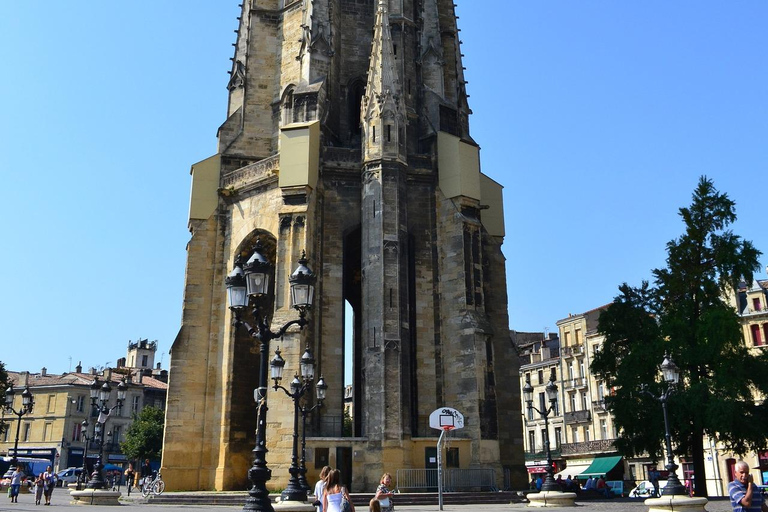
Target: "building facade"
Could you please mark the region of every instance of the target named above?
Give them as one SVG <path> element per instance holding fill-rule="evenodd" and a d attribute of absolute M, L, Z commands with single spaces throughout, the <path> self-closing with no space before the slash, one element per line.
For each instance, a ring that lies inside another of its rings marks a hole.
<path fill-rule="evenodd" d="M 604 337 L 597 332 L 599 315 L 607 305 L 581 314 L 571 315 L 557 322 L 558 335 L 544 339 L 542 333 L 527 337 L 512 333 L 521 356 L 521 386 L 529 379 L 534 389 L 535 407 L 544 407 L 544 389 L 550 372 L 555 368 L 560 395 L 556 409 L 549 419 L 552 454 L 557 474 L 588 477 L 590 469 L 599 466 L 609 480 L 625 480 L 625 492 L 632 483 L 650 479 L 651 470 L 658 470 L 664 475 L 663 463 L 641 455 L 629 459 L 618 452 L 613 443 L 619 433 L 605 405 L 605 398 L 612 391 L 589 370 L 594 354 L 604 348 Z M 742 325 L 744 341 L 752 352 L 766 351 L 768 332 L 768 280 L 757 280 L 750 284 L 742 283 L 737 290 L 726 298 L 736 311 Z M 768 485 L 768 449 L 742 455 L 731 453 L 712 438 L 705 440 L 705 475 L 709 496 L 727 496 L 727 484 L 734 479 L 734 465 L 742 458 L 753 468 L 753 475 L 759 484 Z M 536 412 L 527 410 L 526 404 L 522 402 L 526 466 L 530 474 L 540 474 L 546 470 L 544 422 Z M 679 478 L 684 482 L 693 476 L 693 464 L 688 457 L 676 457 Z"/>
<path fill-rule="evenodd" d="M 465 416 L 465 427 L 451 434 L 463 468 L 496 468 L 500 485 L 504 468 L 524 481 L 518 386 L 496 386 L 518 378 L 518 362 L 509 342 L 501 186 L 480 172 L 478 145 L 470 138 L 468 106 L 454 4 L 450 0 L 256 0 L 242 3 L 231 73 L 227 119 L 218 130 L 218 153 L 192 167 L 190 230 L 182 324 L 172 350 L 162 472 L 174 489 L 239 489 L 246 486 L 255 438 L 253 390 L 257 385 L 260 354 L 253 338 L 232 327 L 232 316 L 227 307 L 224 280 L 239 256 L 248 258 L 257 237 L 274 271 L 268 311 L 276 327 L 297 316 L 289 304 L 287 279 L 304 249 L 317 276 L 315 303 L 304 331 L 290 330 L 279 343 L 288 371 L 294 371 L 305 346 L 311 347 L 329 389 L 324 404 L 308 418 L 308 477 L 315 478 L 321 459 L 340 469 L 353 490 L 374 488 L 382 472 L 424 467 L 439 432 L 429 429 L 428 415 L 441 406 L 454 407 Z M 288 398 L 269 390 L 268 443 L 272 488 L 287 485 L 294 410 Z M 345 398 L 351 397 L 352 437 L 342 436 Z M 345 392 L 345 373 L 351 374 L 352 392 Z M 351 370 L 344 367 L 345 355 L 352 360 Z"/>
<path fill-rule="evenodd" d="M 123 366 L 96 371 L 95 367 L 83 373 L 79 363 L 74 372 L 50 375 L 44 367 L 39 373 L 8 371 L 9 379 L 15 390 L 14 408 L 20 411 L 22 401 L 21 392 L 28 387 L 34 400 L 34 410 L 21 418 L 8 414 L 4 414 L 4 421 L 10 425 L 0 440 L 0 454 L 12 456 L 17 430 L 19 434 L 18 456 L 48 458 L 56 471 L 70 467 L 82 467 L 86 456 L 93 463 L 97 457 L 95 444 L 87 447 L 83 438 L 82 421 L 87 420 L 89 424 L 87 435 L 93 437 L 93 427 L 98 415 L 91 406 L 90 387 L 94 380 L 108 381 L 113 389 L 109 407 L 116 405 L 116 387 L 124 378 L 127 385 L 126 399 L 122 407 L 114 410 L 105 424 L 109 435 L 104 441 L 104 461 L 124 467 L 127 463 L 126 457 L 121 453 L 120 444 L 125 438 L 125 434 L 135 415 L 148 405 L 164 409 L 167 390 L 167 372 L 158 368 L 135 368 Z M 136 353 L 129 341 L 128 360 Z"/>

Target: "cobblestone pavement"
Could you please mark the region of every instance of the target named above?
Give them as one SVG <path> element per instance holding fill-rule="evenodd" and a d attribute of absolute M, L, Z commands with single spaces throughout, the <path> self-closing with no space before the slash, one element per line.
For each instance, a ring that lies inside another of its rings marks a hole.
<path fill-rule="evenodd" d="M 42 505 L 38 506 L 34 505 L 34 496 L 29 494 L 20 494 L 18 503 L 11 503 L 7 497 L 0 495 L 0 511 L 22 511 L 27 512 L 34 511 L 41 512 L 55 508 L 83 512 L 116 512 L 117 510 L 134 509 L 138 512 L 177 512 L 183 510 L 237 511 L 242 509 L 242 506 L 201 506 L 179 505 L 146 505 L 139 495 L 132 494 L 129 500 L 124 498 L 121 507 L 107 506 L 90 506 L 74 505 L 70 503 L 68 492 L 57 488 L 53 495 L 52 506 L 47 509 Z M 577 506 L 573 509 L 582 512 L 643 512 L 648 510 L 643 501 L 625 498 L 602 501 L 589 501 L 577 502 Z M 528 511 L 541 510 L 529 508 L 524 504 L 490 505 L 444 505 L 443 510 L 450 512 L 500 512 L 504 510 Z M 709 512 L 731 512 L 731 508 L 727 499 L 719 498 L 712 498 L 705 508 Z M 420 505 L 416 506 L 397 506 L 397 512 L 438 512 L 440 508 L 436 505 Z M 367 508 L 357 506 L 357 512 L 366 512 Z"/>

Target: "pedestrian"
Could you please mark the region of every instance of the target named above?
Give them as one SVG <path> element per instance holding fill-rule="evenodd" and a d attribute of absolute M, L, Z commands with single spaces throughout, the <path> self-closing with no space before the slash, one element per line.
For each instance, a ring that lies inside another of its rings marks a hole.
<path fill-rule="evenodd" d="M 577 493 L 580 493 L 582 489 L 578 476 L 575 476 L 572 481 L 571 486 L 571 490 Z"/>
<path fill-rule="evenodd" d="M 10 491 L 9 496 L 12 503 L 18 503 L 18 494 L 19 494 L 22 481 L 24 475 L 20 467 L 17 466 L 11 476 Z"/>
<path fill-rule="evenodd" d="M 36 478 L 34 483 L 35 499 L 35 505 L 39 505 L 43 496 L 44 488 L 44 482 L 43 473 L 39 473 Z"/>
<path fill-rule="evenodd" d="M 538 475 L 536 481 L 536 490 L 540 492 L 543 484 L 543 481 L 541 475 Z"/>
<path fill-rule="evenodd" d="M 380 479 L 380 484 L 377 489 L 374 499 L 379 501 L 379 504 L 382 512 L 392 512 L 394 509 L 393 496 L 395 494 L 388 489 L 391 484 L 391 474 L 385 472 Z"/>
<path fill-rule="evenodd" d="M 125 472 L 126 483 L 127 489 L 127 495 L 130 496 L 131 489 L 133 484 L 133 481 L 135 474 L 132 463 L 129 463 L 129 465 Z"/>
<path fill-rule="evenodd" d="M 146 485 L 152 481 L 153 471 L 149 459 L 146 459 L 144 464 L 141 469 L 142 485 L 142 491 Z"/>
<path fill-rule="evenodd" d="M 606 497 L 610 497 L 610 489 L 607 485 L 606 481 L 603 475 L 600 475 L 595 486 L 597 492 L 602 494 Z"/>
<path fill-rule="evenodd" d="M 350 499 L 346 488 L 340 485 L 340 472 L 338 469 L 332 469 L 329 473 L 326 482 L 326 486 L 323 495 L 323 512 L 343 512 L 342 507 L 342 501 L 345 500 L 349 503 L 350 511 L 354 512 L 354 506 Z"/>
<path fill-rule="evenodd" d="M 728 484 L 728 492 L 733 512 L 768 512 L 768 505 L 764 500 L 759 488 L 754 484 L 753 477 L 750 473 L 749 465 L 743 461 L 738 461 L 734 467 L 734 480 Z"/>
<path fill-rule="evenodd" d="M 562 477 L 562 475 L 558 475 L 557 479 L 555 481 L 556 484 L 560 487 L 561 491 L 565 489 L 565 482 Z"/>
<path fill-rule="evenodd" d="M 534 474 L 531 478 L 531 481 L 529 486 L 530 490 L 536 490 L 536 477 Z"/>
<path fill-rule="evenodd" d="M 586 491 L 595 489 L 595 481 L 592 476 L 589 476 L 588 479 L 585 484 L 584 489 Z"/>
<path fill-rule="evenodd" d="M 653 497 L 659 497 L 660 495 L 659 483 L 660 473 L 657 469 L 652 469 L 649 473 L 649 478 L 651 483 L 653 487 Z"/>
<path fill-rule="evenodd" d="M 328 475 L 331 470 L 330 466 L 324 466 L 321 470 L 319 475 L 319 479 L 316 483 L 314 489 L 315 502 L 313 503 L 316 508 L 316 512 L 323 512 L 323 502 L 322 504 L 323 495 L 326 485 L 326 480 Z"/>
<path fill-rule="evenodd" d="M 52 471 L 52 467 L 49 465 L 46 469 L 45 473 L 43 473 L 45 505 L 51 505 L 51 498 L 55 485 L 55 477 Z"/>
<path fill-rule="evenodd" d="M 370 500 L 369 505 L 369 512 L 382 512 L 380 501 L 374 498 Z"/>

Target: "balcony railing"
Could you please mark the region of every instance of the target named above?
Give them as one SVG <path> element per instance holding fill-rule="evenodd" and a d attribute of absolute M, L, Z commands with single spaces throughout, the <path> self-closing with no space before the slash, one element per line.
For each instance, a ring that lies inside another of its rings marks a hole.
<path fill-rule="evenodd" d="M 547 457 L 546 449 L 545 451 L 542 447 L 536 447 L 538 451 L 525 451 L 525 461 L 541 460 L 545 460 Z M 552 458 L 561 458 L 562 456 L 561 446 L 566 446 L 562 444 L 560 447 L 554 448 L 551 450 Z"/>
<path fill-rule="evenodd" d="M 604 399 L 599 399 L 601 400 L 592 401 L 593 409 L 595 412 L 600 413 L 607 413 L 608 411 L 606 404 Z"/>
<path fill-rule="evenodd" d="M 581 455 L 599 453 L 615 452 L 616 448 L 612 439 L 606 440 L 598 440 L 574 443 L 568 443 L 561 445 L 562 454 L 565 456 L 576 455 Z"/>
<path fill-rule="evenodd" d="M 591 416 L 590 411 L 586 410 L 581 410 L 579 411 L 572 411 L 564 413 L 564 420 L 566 424 L 578 423 L 582 423 L 591 421 Z"/>
<path fill-rule="evenodd" d="M 582 377 L 577 377 L 573 378 L 567 379 L 564 382 L 564 388 L 567 389 L 578 388 L 586 386 L 587 382 L 587 379 Z"/>
<path fill-rule="evenodd" d="M 577 344 L 579 345 L 565 346 L 560 348 L 561 352 L 564 357 L 569 357 L 577 355 L 580 355 L 584 353 L 584 344 Z"/>

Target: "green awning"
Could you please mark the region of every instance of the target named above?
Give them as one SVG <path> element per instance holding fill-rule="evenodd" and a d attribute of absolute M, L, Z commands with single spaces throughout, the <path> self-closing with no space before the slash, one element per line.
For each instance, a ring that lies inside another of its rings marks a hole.
<path fill-rule="evenodd" d="M 586 477 L 592 476 L 595 477 L 605 475 L 615 467 L 621 460 L 623 456 L 610 456 L 606 457 L 601 457 L 595 458 L 587 469 L 578 476 Z"/>

